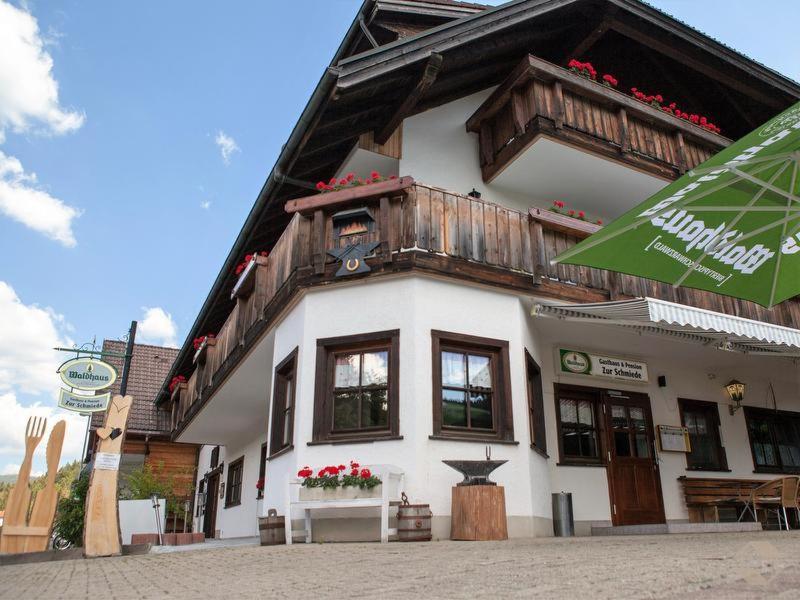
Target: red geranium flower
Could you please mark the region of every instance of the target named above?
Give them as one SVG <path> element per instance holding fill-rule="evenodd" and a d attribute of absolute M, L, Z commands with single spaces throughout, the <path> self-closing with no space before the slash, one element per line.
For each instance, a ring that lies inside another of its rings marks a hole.
<path fill-rule="evenodd" d="M 350 464 L 351 468 L 355 469 L 359 468 L 360 464 L 354 461 L 350 461 Z"/>
<path fill-rule="evenodd" d="M 371 476 L 371 473 L 369 469 L 365 468 L 361 470 L 360 475 L 362 478 L 367 479 Z"/>

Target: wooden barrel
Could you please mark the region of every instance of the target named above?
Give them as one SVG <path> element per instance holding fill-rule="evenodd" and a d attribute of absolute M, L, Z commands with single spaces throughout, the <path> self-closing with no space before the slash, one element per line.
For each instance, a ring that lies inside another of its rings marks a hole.
<path fill-rule="evenodd" d="M 432 539 L 431 528 L 431 519 L 432 515 L 429 504 L 405 504 L 399 506 L 397 518 L 398 520 L 398 541 L 410 542 L 421 541 L 429 541 Z"/>
<path fill-rule="evenodd" d="M 276 545 L 285 544 L 285 522 L 283 516 L 278 516 L 276 509 L 269 509 L 267 517 L 259 517 L 259 524 L 260 543 L 262 546 L 269 545 Z"/>

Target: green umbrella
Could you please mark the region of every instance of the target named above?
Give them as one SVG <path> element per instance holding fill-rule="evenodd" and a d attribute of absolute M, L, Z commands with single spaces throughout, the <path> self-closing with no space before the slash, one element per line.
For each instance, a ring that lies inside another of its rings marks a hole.
<path fill-rule="evenodd" d="M 800 158 L 800 107 L 798 103 L 686 174 L 590 237 L 558 256 L 553 261 L 595 267 L 745 299 L 770 307 L 800 293 L 800 206 L 798 162 Z"/>

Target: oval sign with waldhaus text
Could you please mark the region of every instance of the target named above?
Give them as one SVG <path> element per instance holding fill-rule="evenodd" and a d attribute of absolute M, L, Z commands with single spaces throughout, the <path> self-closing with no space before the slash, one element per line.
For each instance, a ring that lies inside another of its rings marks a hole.
<path fill-rule="evenodd" d="M 63 382 L 67 385 L 75 389 L 91 391 L 100 390 L 111 386 L 117 379 L 116 369 L 111 365 L 103 361 L 90 358 L 76 358 L 68 361 L 61 365 L 58 372 Z"/>

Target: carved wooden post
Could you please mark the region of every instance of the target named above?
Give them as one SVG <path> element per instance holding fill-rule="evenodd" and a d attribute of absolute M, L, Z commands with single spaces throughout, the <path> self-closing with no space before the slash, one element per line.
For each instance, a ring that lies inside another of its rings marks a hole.
<path fill-rule="evenodd" d="M 686 149 L 682 132 L 678 131 L 676 133 L 676 144 L 678 155 L 678 170 L 681 175 L 685 173 L 687 169 Z"/>
<path fill-rule="evenodd" d="M 565 105 L 562 86 L 560 81 L 555 81 L 553 85 L 553 92 L 555 100 L 555 110 L 554 121 L 556 129 L 560 129 L 563 127 L 565 112 Z"/>
<path fill-rule="evenodd" d="M 390 198 L 386 196 L 382 196 L 379 201 L 380 219 L 379 224 L 380 232 L 379 236 L 380 246 L 380 251 L 383 263 L 390 263 L 392 260 L 392 254 L 390 245 L 391 241 L 391 207 Z"/>
<path fill-rule="evenodd" d="M 620 108 L 618 114 L 618 118 L 620 134 L 620 146 L 621 152 L 625 153 L 630 152 L 630 143 L 628 123 L 626 110 L 624 108 Z"/>

